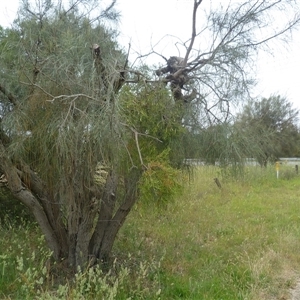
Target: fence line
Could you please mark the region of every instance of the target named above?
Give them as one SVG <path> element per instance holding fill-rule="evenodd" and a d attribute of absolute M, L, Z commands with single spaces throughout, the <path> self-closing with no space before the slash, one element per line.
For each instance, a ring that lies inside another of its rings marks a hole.
<path fill-rule="evenodd" d="M 300 158 L 294 157 L 290 157 L 292 158 L 279 158 L 279 162 L 282 164 L 294 166 L 296 165 L 300 165 Z M 198 159 L 192 159 L 186 158 L 188 159 L 184 159 L 184 164 L 192 166 L 203 166 L 207 164 L 204 160 Z M 259 165 L 259 163 L 253 158 L 246 158 L 245 160 L 245 164 L 250 165 Z M 217 161 L 216 160 L 215 165 L 219 165 L 219 162 Z"/>

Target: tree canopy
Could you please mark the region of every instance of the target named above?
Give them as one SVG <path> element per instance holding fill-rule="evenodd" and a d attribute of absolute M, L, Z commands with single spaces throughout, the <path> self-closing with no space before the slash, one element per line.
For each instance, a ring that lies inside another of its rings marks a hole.
<path fill-rule="evenodd" d="M 261 165 L 266 166 L 267 162 L 271 160 L 277 160 L 281 157 L 293 157 L 299 155 L 299 130 L 298 119 L 299 111 L 292 106 L 292 103 L 285 98 L 280 96 L 271 96 L 271 97 L 249 102 L 244 108 L 235 125 L 241 129 L 245 136 L 251 136 L 259 146 L 260 151 L 257 152 L 255 157 Z"/>

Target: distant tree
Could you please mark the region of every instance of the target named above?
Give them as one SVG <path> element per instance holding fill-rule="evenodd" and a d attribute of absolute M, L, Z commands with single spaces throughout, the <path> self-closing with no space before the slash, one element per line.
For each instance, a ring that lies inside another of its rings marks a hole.
<path fill-rule="evenodd" d="M 186 151 L 188 157 L 201 159 L 203 163 L 215 165 L 217 164 L 224 169 L 231 169 L 230 171 L 232 175 L 240 175 L 243 171 L 243 167 L 247 158 L 252 156 L 260 151 L 254 137 L 252 138 L 246 135 L 242 128 L 238 127 L 232 122 L 228 123 L 223 123 L 210 126 L 203 128 L 196 133 L 189 133 L 186 138 L 189 140 L 185 143 L 189 145 Z"/>
<path fill-rule="evenodd" d="M 253 154 L 261 166 L 266 166 L 268 161 L 272 161 L 276 160 L 280 157 L 295 156 L 299 153 L 299 137 L 298 119 L 299 111 L 292 106 L 292 103 L 285 98 L 280 96 L 272 96 L 268 98 L 264 98 L 259 101 L 250 101 L 244 108 L 242 112 L 238 117 L 235 126 L 243 131 L 244 135 L 250 137 L 253 142 L 257 145 L 260 150 Z"/>

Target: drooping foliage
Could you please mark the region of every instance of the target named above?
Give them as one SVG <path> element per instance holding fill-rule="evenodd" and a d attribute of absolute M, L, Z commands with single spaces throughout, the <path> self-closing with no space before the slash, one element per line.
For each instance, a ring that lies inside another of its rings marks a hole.
<path fill-rule="evenodd" d="M 145 170 L 139 183 L 140 191 L 140 198 L 150 203 L 164 204 L 171 200 L 181 189 L 181 185 L 178 180 L 179 173 L 174 167 L 182 164 L 183 158 L 177 149 L 181 147 L 179 141 L 186 131 L 181 125 L 181 123 L 178 119 L 182 112 L 181 106 L 176 106 L 172 97 L 166 88 L 157 83 L 153 85 L 147 85 L 141 84 L 131 88 L 125 87 L 121 94 L 121 106 L 124 110 L 124 122 L 130 129 L 134 138 L 128 145 L 128 152 L 133 154 L 132 149 L 137 148 L 135 152 L 135 157 L 132 157 L 132 161 L 139 161 L 143 166 Z"/>
<path fill-rule="evenodd" d="M 256 159 L 262 166 L 266 166 L 268 161 L 274 161 L 279 159 L 279 157 L 293 157 L 299 155 L 299 136 L 298 119 L 299 111 L 293 107 L 292 103 L 285 98 L 280 96 L 271 96 L 271 97 L 249 102 L 244 108 L 242 112 L 239 116 L 235 126 L 241 130 L 245 136 L 255 141 L 256 146 L 257 144 L 262 151 L 254 153 Z"/>

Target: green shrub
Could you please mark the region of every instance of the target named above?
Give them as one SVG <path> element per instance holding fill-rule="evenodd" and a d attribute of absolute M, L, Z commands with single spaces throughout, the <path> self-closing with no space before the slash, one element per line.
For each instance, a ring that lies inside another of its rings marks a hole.
<path fill-rule="evenodd" d="M 151 162 L 147 165 L 147 169 L 144 173 L 141 180 L 140 185 L 140 197 L 141 201 L 148 203 L 153 203 L 159 205 L 165 205 L 181 193 L 183 188 L 182 184 L 180 182 L 180 176 L 181 172 L 173 168 L 165 162 L 157 160 Z"/>

